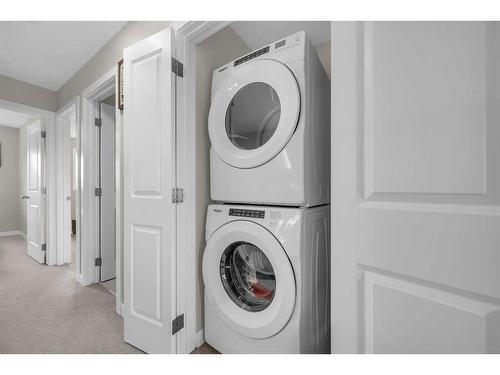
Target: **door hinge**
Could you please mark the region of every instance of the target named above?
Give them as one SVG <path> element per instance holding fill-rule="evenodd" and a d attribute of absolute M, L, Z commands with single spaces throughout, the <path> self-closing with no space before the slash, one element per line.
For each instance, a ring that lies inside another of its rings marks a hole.
<path fill-rule="evenodd" d="M 184 314 L 182 314 L 178 316 L 172 321 L 172 335 L 174 335 L 178 332 L 183 328 L 184 328 Z"/>
<path fill-rule="evenodd" d="M 183 64 L 179 61 L 173 57 L 172 56 L 171 62 L 172 68 L 172 72 L 178 76 L 181 77 L 183 77 Z"/>
<path fill-rule="evenodd" d="M 102 119 L 100 118 L 95 118 L 94 124 L 96 125 L 94 126 L 101 127 L 102 125 Z"/>
<path fill-rule="evenodd" d="M 183 203 L 184 201 L 184 190 L 181 188 L 173 188 L 172 191 L 172 203 Z"/>
<path fill-rule="evenodd" d="M 100 256 L 99 258 L 95 258 L 95 266 L 100 266 L 98 267 L 102 266 L 102 259 Z"/>
<path fill-rule="evenodd" d="M 46 131 L 44 130 L 42 131 L 41 132 L 41 138 L 44 138 L 45 140 L 46 136 Z"/>
<path fill-rule="evenodd" d="M 41 194 L 46 194 L 46 187 L 42 187 L 41 190 Z"/>
<path fill-rule="evenodd" d="M 41 249 L 42 251 L 46 251 L 46 244 L 44 243 L 45 244 L 41 244 Z"/>
<path fill-rule="evenodd" d="M 100 188 L 95 188 L 95 196 L 100 197 L 102 196 L 102 188 L 98 187 Z"/>

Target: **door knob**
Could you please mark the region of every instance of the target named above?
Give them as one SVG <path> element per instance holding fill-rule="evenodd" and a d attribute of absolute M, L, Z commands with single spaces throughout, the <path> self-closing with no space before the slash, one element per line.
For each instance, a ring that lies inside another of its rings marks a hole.
<path fill-rule="evenodd" d="M 22 198 L 23 199 L 29 199 L 31 198 L 27 195 L 23 195 Z"/>

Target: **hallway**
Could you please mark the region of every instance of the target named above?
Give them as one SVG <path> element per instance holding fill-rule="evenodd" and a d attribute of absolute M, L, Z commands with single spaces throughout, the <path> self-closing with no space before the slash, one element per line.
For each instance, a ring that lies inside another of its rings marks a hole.
<path fill-rule="evenodd" d="M 37 263 L 26 255 L 26 242 L 20 235 L 11 237 L 0 237 L 0 353 L 143 353 L 123 341 L 123 320 L 115 311 L 115 297 L 98 284 L 87 287 L 82 286 L 75 281 L 74 261 L 68 266 L 48 267 Z"/>

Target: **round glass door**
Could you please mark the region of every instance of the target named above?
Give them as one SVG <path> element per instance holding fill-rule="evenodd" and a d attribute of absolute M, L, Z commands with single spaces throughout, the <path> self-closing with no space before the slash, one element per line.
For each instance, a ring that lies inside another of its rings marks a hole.
<path fill-rule="evenodd" d="M 266 309 L 271 303 L 275 294 L 276 282 L 274 270 L 269 260 L 263 252 L 256 246 L 247 242 L 237 242 L 228 246 L 222 254 L 220 264 L 220 275 L 225 290 L 233 302 L 240 307 L 247 311 L 256 312 Z"/>
<path fill-rule="evenodd" d="M 236 220 L 223 225 L 210 236 L 203 257 L 202 271 L 205 288 L 205 303 L 213 307 L 220 319 L 237 332 L 247 337 L 258 338 L 270 337 L 281 331 L 287 324 L 294 310 L 296 295 L 296 282 L 292 265 L 281 244 L 272 233 L 258 224 L 243 220 Z"/>
<path fill-rule="evenodd" d="M 220 82 L 212 97 L 208 120 L 209 134 L 212 146 L 218 157 L 231 166 L 244 169 L 257 167 L 269 161 L 281 152 L 293 135 L 299 120 L 301 102 L 298 83 L 292 71 L 283 63 L 272 60 L 262 59 L 244 64 L 224 73 L 226 77 Z"/>
<path fill-rule="evenodd" d="M 280 117 L 281 109 L 280 101 L 276 92 L 272 87 L 265 83 L 261 82 L 256 82 L 247 85 L 240 89 L 230 102 L 226 113 L 225 126 L 227 135 L 232 143 L 237 147 L 244 150 L 251 150 L 259 148 L 263 145 L 270 139 L 277 129 Z"/>

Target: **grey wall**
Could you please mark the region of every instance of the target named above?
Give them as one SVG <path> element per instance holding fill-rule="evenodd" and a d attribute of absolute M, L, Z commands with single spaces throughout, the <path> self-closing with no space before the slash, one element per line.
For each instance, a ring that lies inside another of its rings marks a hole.
<path fill-rule="evenodd" d="M 56 99 L 56 92 L 49 90 L 21 81 L 6 76 L 0 75 L 0 99 L 6 100 L 27 105 L 34 107 L 51 111 L 55 111 L 57 106 Z"/>
<path fill-rule="evenodd" d="M 57 109 L 62 108 L 65 104 L 78 95 L 91 84 L 116 65 L 123 55 L 123 49 L 169 26 L 171 22 L 167 21 L 146 21 L 148 22 L 130 21 L 116 34 L 67 82 L 61 88 L 57 93 Z"/>
<path fill-rule="evenodd" d="M 330 80 L 331 80 L 331 44 L 329 40 L 328 42 L 318 46 L 316 48 L 317 53 L 321 63 L 323 66 Z"/>
<path fill-rule="evenodd" d="M 18 147 L 19 129 L 10 127 L 0 126 L 1 161 L 0 172 L 0 232 L 19 230 L 18 209 L 18 203 L 20 199 L 18 195 L 19 173 L 19 154 Z"/>
<path fill-rule="evenodd" d="M 197 125 L 196 138 L 196 239 L 198 255 L 197 290 L 197 331 L 203 328 L 204 324 L 203 305 L 203 293 L 204 289 L 201 270 L 202 259 L 205 246 L 205 223 L 207 206 L 210 202 L 209 167 L 209 153 L 210 145 L 207 122 L 210 103 L 210 95 L 213 69 L 251 51 L 250 49 L 231 28 L 226 27 L 197 46 L 196 53 L 196 119 Z"/>

